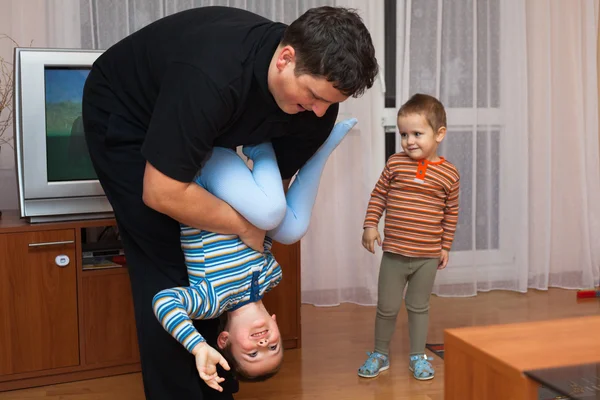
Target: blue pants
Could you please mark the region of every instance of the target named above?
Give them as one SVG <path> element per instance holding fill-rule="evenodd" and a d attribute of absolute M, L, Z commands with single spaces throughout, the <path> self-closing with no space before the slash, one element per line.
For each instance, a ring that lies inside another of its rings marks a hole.
<path fill-rule="evenodd" d="M 243 153 L 254 162 L 251 170 L 235 151 L 217 146 L 196 179 L 198 184 L 217 197 L 226 202 L 256 227 L 267 231 L 267 236 L 283 244 L 291 244 L 301 239 L 307 231 L 313 207 L 316 199 L 320 178 L 329 156 L 350 130 L 356 123 L 357 119 L 349 119 L 337 123 L 326 141 L 298 172 L 286 195 L 284 193 L 281 176 L 271 142 L 252 146 L 244 146 Z"/>

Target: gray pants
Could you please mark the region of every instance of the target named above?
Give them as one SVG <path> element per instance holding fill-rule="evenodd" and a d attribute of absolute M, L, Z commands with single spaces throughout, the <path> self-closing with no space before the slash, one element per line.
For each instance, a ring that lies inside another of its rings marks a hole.
<path fill-rule="evenodd" d="M 405 300 L 408 318 L 410 345 L 410 355 L 424 353 L 428 330 L 429 316 L 429 301 L 440 259 L 428 258 L 412 258 L 392 253 L 384 252 L 381 263 L 378 284 L 378 300 L 375 327 L 375 351 L 385 355 L 389 354 L 389 345 L 395 329 L 397 316 L 401 307 L 404 289 L 407 285 Z"/>

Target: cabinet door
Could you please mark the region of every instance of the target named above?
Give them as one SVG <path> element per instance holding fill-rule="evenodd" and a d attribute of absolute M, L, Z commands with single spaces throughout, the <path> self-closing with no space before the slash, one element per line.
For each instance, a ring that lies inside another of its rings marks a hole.
<path fill-rule="evenodd" d="M 0 375 L 5 375 L 79 365 L 76 266 L 74 236 L 74 229 L 63 230 L 0 234 Z"/>
<path fill-rule="evenodd" d="M 124 364 L 140 362 L 134 312 L 129 276 L 125 267 L 100 271 L 83 271 L 81 290 L 82 294 L 82 312 L 83 326 L 82 337 L 84 341 L 84 365 L 101 364 Z"/>
<path fill-rule="evenodd" d="M 285 348 L 296 348 L 300 347 L 300 339 L 301 335 L 300 328 L 300 242 L 290 245 L 284 245 L 274 242 L 272 252 L 275 258 L 281 266 L 283 274 L 283 278 L 279 285 L 264 296 L 263 303 L 270 314 L 276 314 L 278 324 Z"/>

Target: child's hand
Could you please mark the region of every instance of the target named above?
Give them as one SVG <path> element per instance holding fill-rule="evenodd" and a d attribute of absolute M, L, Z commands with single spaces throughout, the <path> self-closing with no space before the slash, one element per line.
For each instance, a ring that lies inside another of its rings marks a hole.
<path fill-rule="evenodd" d="M 440 270 L 444 269 L 447 265 L 449 258 L 449 252 L 446 250 L 442 249 L 441 253 L 440 260 L 438 267 L 438 270 Z"/>
<path fill-rule="evenodd" d="M 210 387 L 220 392 L 223 390 L 219 383 L 223 382 L 224 378 L 218 376 L 216 365 L 219 364 L 226 370 L 231 370 L 227 362 L 220 353 L 205 342 L 201 342 L 192 349 L 192 354 L 195 356 L 196 366 L 200 376 L 206 383 Z"/>
<path fill-rule="evenodd" d="M 378 245 L 381 246 L 381 238 L 379 233 L 376 228 L 367 227 L 363 231 L 362 242 L 363 247 L 372 253 L 375 253 L 374 242 L 377 241 Z"/>

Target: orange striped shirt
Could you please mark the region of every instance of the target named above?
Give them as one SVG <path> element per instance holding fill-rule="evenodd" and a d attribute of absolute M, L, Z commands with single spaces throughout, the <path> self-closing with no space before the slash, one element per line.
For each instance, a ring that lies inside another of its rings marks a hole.
<path fill-rule="evenodd" d="M 396 153 L 390 157 L 371 195 L 363 227 L 377 228 L 381 215 L 386 211 L 384 230 L 383 251 L 414 257 L 438 258 L 442 249 L 450 250 L 458 221 L 459 201 L 459 173 L 456 167 L 443 158 L 436 162 L 413 160 L 404 153 Z"/>

